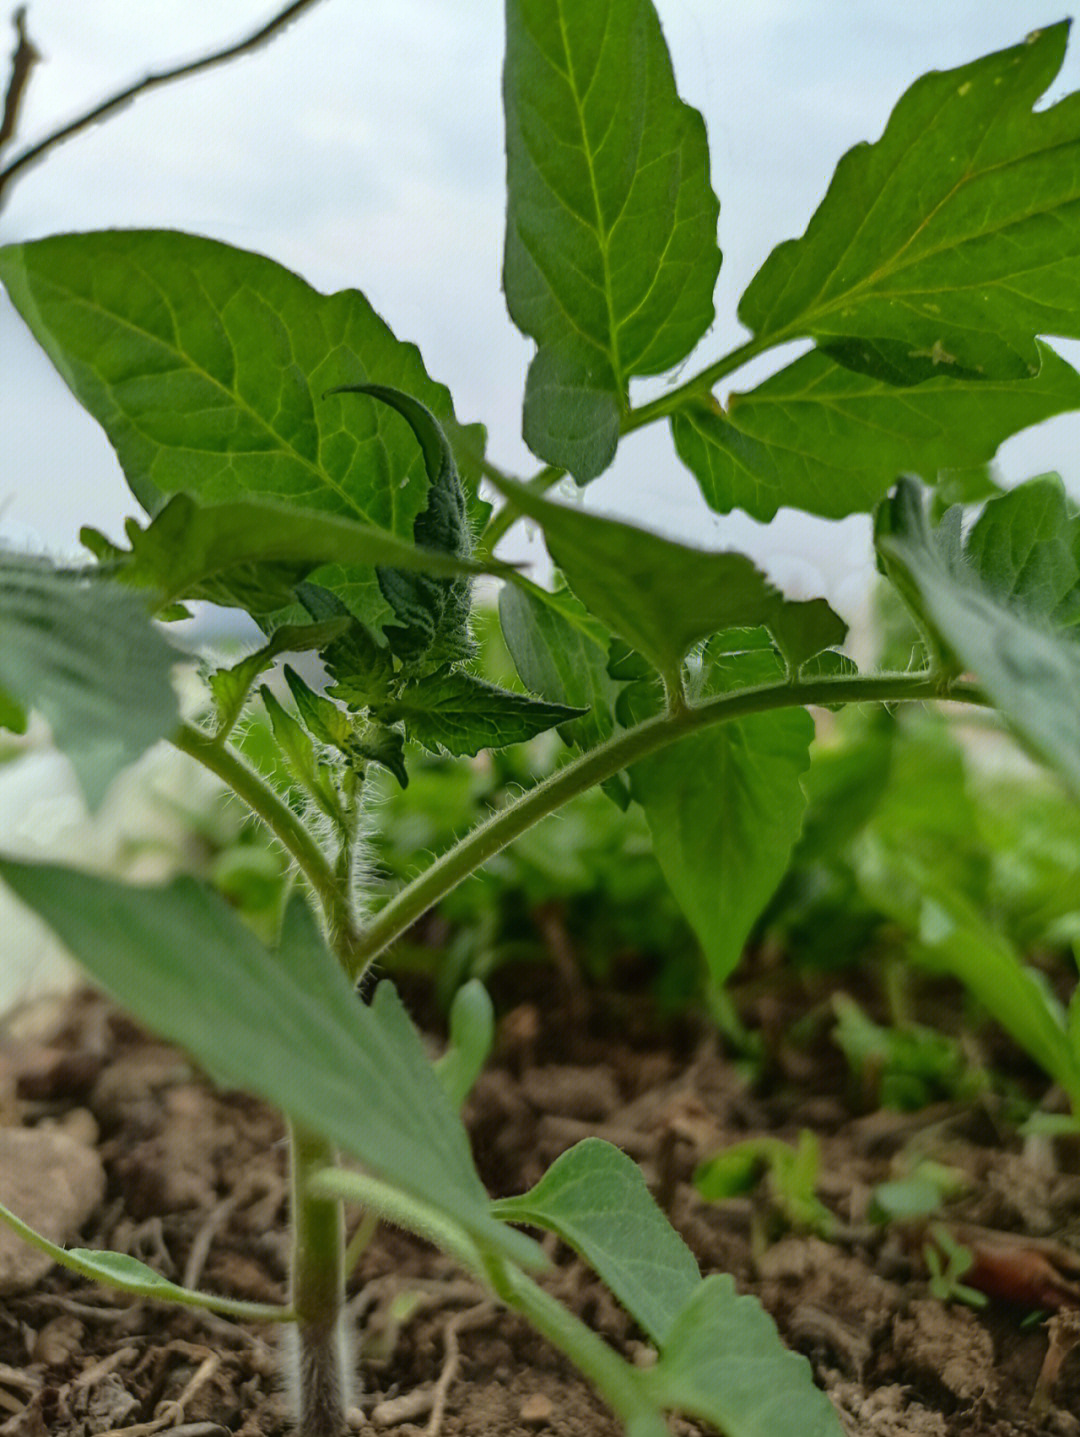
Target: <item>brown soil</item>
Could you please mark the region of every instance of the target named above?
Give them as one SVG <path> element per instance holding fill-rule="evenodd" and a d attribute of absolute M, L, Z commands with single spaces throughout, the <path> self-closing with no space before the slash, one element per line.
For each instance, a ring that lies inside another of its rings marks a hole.
<path fill-rule="evenodd" d="M 707 1271 L 726 1271 L 764 1302 L 788 1343 L 806 1354 L 853 1437 L 1079 1437 L 1080 1357 L 1066 1354 L 1057 1379 L 1039 1381 L 1048 1349 L 1047 1307 L 1073 1304 L 1065 1243 L 1080 1221 L 1076 1150 L 1018 1139 L 994 1099 L 915 1112 L 852 1111 L 850 1085 L 826 1035 L 805 1049 L 780 1041 L 768 1079 L 750 1085 L 709 1028 L 682 1019 L 661 1033 L 641 1000 L 593 1000 L 578 990 L 553 1013 L 551 992 L 514 993 L 501 1021 L 497 1051 L 468 1104 L 467 1116 L 483 1176 L 493 1194 L 513 1193 L 533 1183 L 553 1157 L 588 1133 L 608 1137 L 640 1161 L 655 1192 Z M 96 1144 L 108 1174 L 108 1194 L 79 1241 L 133 1253 L 172 1278 L 254 1301 L 281 1301 L 286 1293 L 285 1156 L 278 1118 L 244 1095 L 214 1092 L 179 1055 L 147 1037 L 99 998 L 83 994 L 45 1040 L 8 1037 L 0 1050 L 0 1124 L 57 1125 Z M 54 1268 L 37 1288 L 0 1304 L 0 1437 L 148 1437 L 159 1431 L 174 1437 L 277 1437 L 291 1430 L 276 1337 L 194 1311 L 125 1300 Z M 617 1437 L 620 1428 L 563 1359 L 424 1244 L 383 1228 L 368 1247 L 348 1288 L 362 1353 L 352 1416 L 355 1430 L 389 1434 L 439 1432 L 448 1437 Z M 1045 1302 L 1042 1318 L 1031 1321 L 1023 1304 L 995 1299 L 978 1311 L 930 1297 L 921 1234 L 877 1227 L 866 1219 L 869 1196 L 915 1152 L 946 1162 L 967 1177 L 967 1191 L 950 1205 L 948 1220 L 1011 1235 L 998 1289 Z M 725 1143 L 763 1132 L 794 1140 L 803 1127 L 815 1131 L 824 1151 L 819 1195 L 837 1219 L 832 1239 L 785 1230 L 766 1193 L 706 1205 L 688 1182 L 696 1160 Z M 623 1352 L 648 1360 L 635 1327 L 573 1257 L 552 1244 L 554 1289 Z M 1075 1321 L 1067 1310 L 1050 1323 L 1065 1350 Z M 675 1420 L 674 1433 L 697 1433 L 695 1425 Z"/>

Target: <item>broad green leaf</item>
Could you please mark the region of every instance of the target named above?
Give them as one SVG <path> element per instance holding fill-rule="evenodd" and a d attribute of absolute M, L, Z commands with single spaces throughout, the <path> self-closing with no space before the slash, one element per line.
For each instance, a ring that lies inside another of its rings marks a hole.
<path fill-rule="evenodd" d="M 470 581 L 460 574 L 445 580 L 417 570 L 415 564 L 404 570 L 378 568 L 378 582 L 399 623 L 384 630 L 391 649 L 408 663 L 424 657 L 432 667 L 471 657 L 475 651 L 468 624 L 471 601 Z M 330 392 L 368 395 L 398 411 L 408 423 L 420 445 L 430 486 L 425 509 L 417 517 L 412 534 L 419 548 L 467 560 L 473 547 L 466 502 L 450 443 L 435 416 L 417 398 L 381 385 L 348 385 Z"/>
<path fill-rule="evenodd" d="M 38 709 L 49 722 L 55 743 L 69 757 L 90 807 L 97 807 L 115 776 L 157 741 L 172 734 L 180 721 L 177 701 L 169 676 L 179 656 L 154 627 L 142 599 L 92 573 L 60 571 L 44 560 L 0 552 L 0 702 L 16 722 L 30 709 Z"/>
<path fill-rule="evenodd" d="M 203 507 L 187 494 L 176 494 L 144 529 L 132 518 L 124 525 L 131 549 L 124 552 L 91 529 L 82 530 L 82 540 L 124 583 L 157 589 L 163 606 L 181 598 L 202 599 L 226 606 L 239 606 L 261 616 L 292 603 L 297 584 L 309 573 L 328 563 L 377 565 L 390 563 L 426 571 L 423 576 L 431 584 L 456 580 L 428 578 L 431 573 L 460 577 L 462 569 L 474 569 L 467 560 L 420 548 L 378 528 L 276 502 L 246 500 Z"/>
<path fill-rule="evenodd" d="M 499 598 L 499 615 L 503 635 L 520 678 L 527 688 L 547 700 L 589 710 L 582 717 L 560 726 L 560 734 L 567 743 L 587 749 L 609 737 L 613 730 L 613 708 L 620 684 L 611 678 L 608 668 L 609 633 L 567 589 L 552 593 L 521 580 L 503 586 Z"/>
<path fill-rule="evenodd" d="M 665 678 L 677 672 L 684 656 L 695 642 L 719 629 L 767 624 L 779 600 L 778 592 L 746 556 L 729 552 L 709 552 L 685 546 L 633 525 L 545 499 L 522 486 L 500 478 L 493 481 L 512 503 L 542 527 L 549 552 L 579 599 L 610 630 L 647 658 Z"/>
<path fill-rule="evenodd" d="M 847 366 L 905 385 L 950 371 L 966 379 L 1027 379 L 1041 368 L 1037 334 L 1080 335 L 1080 94 L 1035 114 L 1031 108 L 1055 78 L 1065 53 L 1068 23 L 1033 32 L 1023 43 L 953 70 L 924 75 L 901 97 L 878 143 L 857 145 L 842 158 L 824 200 L 802 238 L 779 245 L 751 284 L 739 306 L 739 316 L 756 336 L 782 340 L 810 334 Z"/>
<path fill-rule="evenodd" d="M 596 1138 L 587 1138 L 560 1156 L 532 1189 L 522 1195 L 498 1201 L 492 1210 L 502 1219 L 554 1231 L 588 1263 L 653 1341 L 663 1347 L 678 1315 L 701 1282 L 700 1270 L 692 1253 L 667 1220 L 649 1192 L 639 1166 L 615 1146 Z"/>
<path fill-rule="evenodd" d="M 814 723 L 805 709 L 795 708 L 759 714 L 713 727 L 683 739 L 634 765 L 629 772 L 633 796 L 642 805 L 653 839 L 655 856 L 673 893 L 700 940 L 714 983 L 723 983 L 737 964 L 748 934 L 785 873 L 792 848 L 799 835 L 805 803 L 800 778 L 808 766 Z M 719 655 L 711 668 L 712 692 L 779 678 L 777 658 L 766 650 L 731 658 Z"/>
<path fill-rule="evenodd" d="M 462 470 L 476 443 L 455 426 L 449 393 L 427 375 L 416 347 L 399 341 L 358 291 L 321 295 L 293 273 L 261 256 L 199 237 L 166 231 L 107 231 L 55 237 L 0 249 L 0 277 L 15 305 L 76 396 L 105 429 L 131 488 L 148 513 L 157 514 L 168 495 L 186 491 L 207 507 L 260 497 L 344 518 L 412 542 L 414 523 L 426 507 L 429 484 L 415 438 L 402 417 L 367 397 L 321 395 L 335 386 L 375 383 L 404 391 L 429 408 L 458 443 Z M 366 557 L 317 570 L 317 581 L 336 592 L 376 632 L 394 617 Z"/>
<path fill-rule="evenodd" d="M 630 376 L 662 373 L 682 361 L 713 320 L 713 291 L 721 259 L 716 242 L 718 203 L 710 187 L 708 148 L 701 116 L 679 99 L 665 42 L 651 0 L 507 0 L 507 48 L 504 74 L 508 199 L 503 283 L 512 320 L 540 346 L 527 378 L 524 436 L 535 453 L 586 483 L 605 469 L 614 454 Z"/>
<path fill-rule="evenodd" d="M 161 1036 L 184 1047 L 217 1083 L 258 1095 L 303 1126 L 333 1142 L 389 1182 L 440 1207 L 479 1240 L 528 1261 L 533 1244 L 508 1244 L 506 1228 L 488 1216 L 486 1195 L 472 1162 L 467 1138 L 391 985 L 383 983 L 370 1007 L 361 1003 L 320 935 L 302 898 L 290 904 L 279 950 L 268 950 L 222 899 L 186 876 L 164 886 L 133 887 L 61 867 L 0 860 L 0 878 L 57 933 L 87 972 L 125 1008 Z"/>
<path fill-rule="evenodd" d="M 283 653 L 316 650 L 324 647 L 342 634 L 352 621 L 347 617 L 338 617 L 319 623 L 304 625 L 284 625 L 276 629 L 267 643 L 232 666 L 216 670 L 209 675 L 209 684 L 218 712 L 218 733 L 224 735 L 230 732 L 240 715 L 254 681 L 273 664 L 276 657 Z"/>
<path fill-rule="evenodd" d="M 823 597 L 804 601 L 786 601 L 776 606 L 769 620 L 769 627 L 791 673 L 796 673 L 817 656 L 843 643 L 849 627 L 831 608 Z"/>
<path fill-rule="evenodd" d="M 685 406 L 671 419 L 676 450 L 697 479 L 707 503 L 721 514 L 738 507 L 761 521 L 771 519 L 782 505 L 833 518 L 871 510 L 902 471 L 912 471 L 933 479 L 938 470 L 984 463 L 1006 438 L 1053 415 L 1080 407 L 1080 376 L 1049 347 L 1040 344 L 1042 363 L 1037 378 L 1022 380 L 938 379 L 905 390 L 845 368 L 818 351 L 800 358 L 746 394 L 731 394 L 726 413 L 713 400 Z"/>
<path fill-rule="evenodd" d="M 546 702 L 499 687 L 467 672 L 455 671 L 431 676 L 404 688 L 392 701 L 374 707 L 377 717 L 389 724 L 403 721 L 408 735 L 432 752 L 447 752 L 456 755 L 475 755 L 480 749 L 501 747 L 522 742 L 554 726 L 582 716 L 582 709 Z"/>
<path fill-rule="evenodd" d="M 988 504 L 965 542 L 965 556 L 983 583 L 1000 600 L 1013 603 L 1034 618 L 1046 620 L 1056 628 L 1071 628 L 1075 637 L 1080 614 L 1080 522 L 1070 508 L 1062 482 L 1058 475 L 1046 475 L 1020 485 Z"/>
<path fill-rule="evenodd" d="M 995 529 L 995 542 L 968 556 L 962 552 L 957 522 L 959 510 L 951 510 L 937 530 L 930 530 L 920 489 L 912 480 L 902 480 L 893 495 L 878 511 L 874 537 L 884 568 L 916 616 L 928 625 L 946 661 L 972 672 L 1021 740 L 1064 777 L 1074 791 L 1080 793 L 1080 650 L 1070 629 L 1055 629 L 1045 611 L 1048 600 L 1058 603 L 1057 588 L 1034 587 L 1041 613 L 1022 582 L 1015 594 L 1002 587 L 1002 568 L 991 562 L 985 579 L 974 563 L 1002 551 L 1004 529 Z M 1002 517 L 1023 544 L 1030 529 L 1024 503 L 1012 503 Z M 998 506 L 1013 496 L 989 502 L 986 536 L 998 521 Z M 1042 507 L 1042 489 L 1030 493 L 1038 509 Z"/>
<path fill-rule="evenodd" d="M 804 1357 L 785 1348 L 770 1317 L 752 1295 L 737 1295 L 732 1277 L 726 1274 L 707 1277 L 695 1290 L 673 1324 L 656 1367 L 646 1374 L 647 1389 L 660 1404 L 711 1423 L 727 1437 L 844 1437 L 840 1421 L 829 1399 L 815 1385 L 810 1365 Z"/>

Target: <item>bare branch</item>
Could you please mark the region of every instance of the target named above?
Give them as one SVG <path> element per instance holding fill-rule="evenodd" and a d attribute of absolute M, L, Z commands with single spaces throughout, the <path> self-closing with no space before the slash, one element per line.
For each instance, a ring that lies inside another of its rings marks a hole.
<path fill-rule="evenodd" d="M 29 39 L 26 30 L 26 6 L 20 6 L 14 13 L 13 19 L 17 40 L 16 48 L 12 58 L 11 74 L 4 102 L 3 114 L 0 120 L 0 149 L 15 136 L 20 107 L 32 69 L 41 57 L 40 53 Z"/>
<path fill-rule="evenodd" d="M 112 96 L 19 154 L 0 173 L 0 205 L 7 189 L 15 179 L 57 147 L 85 129 L 105 119 L 129 104 L 140 95 L 154 88 L 194 75 L 248 53 L 264 45 L 305 11 L 314 7 L 320 0 L 292 0 L 276 16 L 246 38 L 221 50 L 166 71 L 150 74 L 126 89 Z"/>

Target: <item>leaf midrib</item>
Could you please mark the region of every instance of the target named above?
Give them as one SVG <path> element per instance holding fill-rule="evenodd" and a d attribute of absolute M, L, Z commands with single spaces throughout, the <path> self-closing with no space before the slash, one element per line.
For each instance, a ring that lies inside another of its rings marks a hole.
<path fill-rule="evenodd" d="M 619 350 L 618 329 L 613 305 L 612 282 L 610 268 L 610 232 L 605 229 L 592 151 L 586 126 L 582 99 L 574 72 L 566 26 L 563 0 L 559 0 L 557 7 L 559 30 L 565 61 L 565 77 L 573 100 L 582 140 L 582 152 L 586 162 L 596 218 L 595 228 L 598 239 L 603 277 L 603 290 L 608 322 L 609 357 L 618 388 L 620 408 L 624 407 L 623 394 L 625 387 Z M 610 9 L 605 24 L 604 37 L 600 47 L 601 52 L 606 45 L 610 13 Z"/>
<path fill-rule="evenodd" d="M 1020 215 L 1014 215 L 1005 223 L 926 250 L 904 263 L 899 262 L 938 215 L 967 184 L 986 177 L 1052 154 L 1056 151 L 1080 148 L 1080 135 L 1053 144 L 1031 149 L 980 169 L 967 169 L 922 220 L 889 259 L 848 289 L 823 303 L 819 302 L 830 280 L 835 277 L 845 256 L 849 253 L 884 199 L 885 187 L 881 187 L 860 223 L 852 233 L 842 255 L 837 258 L 816 295 L 794 320 L 775 331 L 761 330 L 759 337 L 768 337 L 774 345 L 807 332 L 815 322 L 864 297 L 886 278 L 898 276 L 908 269 L 944 254 L 956 252 L 966 244 L 999 234 L 1042 215 L 1051 215 L 1080 199 L 1080 185 L 1066 198 L 1060 199 L 1050 208 L 1033 209 Z M 955 293 L 967 287 L 951 284 L 938 291 L 927 290 L 924 285 L 911 293 Z M 903 298 L 905 291 L 881 291 L 879 298 Z M 925 131 L 921 131 L 913 140 L 909 150 L 922 141 Z M 990 283 L 1000 286 L 1004 279 L 997 277 Z"/>

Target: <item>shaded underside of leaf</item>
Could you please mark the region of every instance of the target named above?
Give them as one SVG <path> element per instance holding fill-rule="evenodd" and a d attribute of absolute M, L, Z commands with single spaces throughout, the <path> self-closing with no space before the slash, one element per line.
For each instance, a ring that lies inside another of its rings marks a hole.
<path fill-rule="evenodd" d="M 142 599 L 92 574 L 56 571 L 47 561 L 0 552 L 0 694 L 6 695 L 13 719 L 37 708 L 49 722 L 57 746 L 69 756 L 89 805 L 96 808 L 113 778 L 154 743 L 175 731 L 180 713 L 169 675 L 179 656 L 154 627 Z"/>
<path fill-rule="evenodd" d="M 1026 378 L 1039 371 L 1036 335 L 1080 336 L 1080 94 L 1035 113 L 1032 108 L 1060 69 L 1069 30 L 1066 22 L 1033 33 L 1019 45 L 949 71 L 928 73 L 915 82 L 898 103 L 879 142 L 855 146 L 841 159 L 826 196 L 803 237 L 776 247 L 739 304 L 740 319 L 758 336 L 812 335 L 821 342 L 842 341 L 831 350 L 841 362 L 894 382 L 915 383 L 944 369 L 978 378 Z"/>
<path fill-rule="evenodd" d="M 134 887 L 60 867 L 0 861 L 0 877 L 50 925 L 95 981 L 155 1032 L 185 1048 L 218 1083 L 258 1095 L 313 1132 L 324 1136 L 406 1191 L 438 1204 L 473 1234 L 506 1250 L 506 1228 L 489 1218 L 485 1193 L 473 1166 L 464 1129 L 448 1103 L 416 1033 L 389 984 L 381 985 L 376 1003 L 362 1005 L 319 934 L 302 898 L 291 903 L 279 950 L 267 950 L 221 898 L 185 876 L 165 886 Z"/>
<path fill-rule="evenodd" d="M 683 359 L 713 319 L 712 295 L 720 260 L 716 239 L 718 204 L 709 184 L 707 142 L 701 116 L 678 98 L 669 55 L 651 0 L 508 0 L 504 100 L 506 113 L 508 198 L 504 285 L 511 317 L 539 345 L 526 390 L 525 437 L 535 452 L 585 482 L 601 472 L 613 456 L 629 376 L 663 372 Z"/>
<path fill-rule="evenodd" d="M 119 581 L 158 589 L 165 604 L 181 598 L 206 600 L 225 606 L 239 606 L 256 615 L 267 615 L 293 602 L 297 583 L 327 563 L 370 566 L 392 564 L 454 577 L 472 569 L 467 559 L 423 549 L 382 529 L 334 516 L 266 500 L 236 501 L 204 507 L 187 494 L 175 494 L 144 529 L 131 519 L 125 524 L 130 551 L 108 545 L 107 558 Z M 105 558 L 98 535 L 84 530 L 84 537 Z"/>
<path fill-rule="evenodd" d="M 732 395 L 726 413 L 709 401 L 686 407 L 672 418 L 673 438 L 679 455 L 695 475 L 708 505 L 722 514 L 738 507 L 759 520 L 770 520 L 782 505 L 830 518 L 872 510 L 901 471 L 911 471 L 932 479 L 938 470 L 976 465 L 991 459 L 1004 439 L 1053 415 L 1080 408 L 1080 376 L 1050 348 L 1040 344 L 1041 366 L 1037 378 L 1020 380 L 933 380 L 912 388 L 900 388 L 843 367 L 818 351 L 805 355 L 746 394 Z"/>
<path fill-rule="evenodd" d="M 560 726 L 560 734 L 566 742 L 588 749 L 612 735 L 614 703 L 621 685 L 608 675 L 609 633 L 567 589 L 553 594 L 523 581 L 504 585 L 499 595 L 499 614 L 502 632 L 520 678 L 529 690 L 550 701 L 587 709 L 583 716 Z"/>
<path fill-rule="evenodd" d="M 514 505 L 542 526 L 550 554 L 578 598 L 603 624 L 651 662 L 663 676 L 672 675 L 693 643 L 719 629 L 767 624 L 778 598 L 777 591 L 746 556 L 727 552 L 709 552 L 685 546 L 638 527 L 543 498 L 521 486 L 499 478 L 496 485 Z"/>
<path fill-rule="evenodd" d="M 73 392 L 105 429 L 136 497 L 152 515 L 172 493 L 187 492 L 208 506 L 257 496 L 353 520 L 412 542 L 414 522 L 426 505 L 428 482 L 415 439 L 401 416 L 367 398 L 319 397 L 334 386 L 375 382 L 415 395 L 459 439 L 449 393 L 428 376 L 416 347 L 399 341 L 358 291 L 321 295 L 291 272 L 264 257 L 200 237 L 167 231 L 111 231 L 50 238 L 0 249 L 0 281 Z M 391 616 L 370 566 L 352 563 L 332 565 L 319 578 L 375 629 Z M 461 445 L 460 463 L 476 468 L 474 436 Z"/>
<path fill-rule="evenodd" d="M 968 553 L 962 552 L 953 509 L 936 531 L 929 527 L 922 495 L 915 482 L 904 479 L 878 513 L 874 537 L 884 568 L 914 612 L 962 668 L 971 670 L 1019 737 L 1080 794 L 1080 650 L 1072 629 L 1055 628 L 1052 616 L 1069 597 L 1060 594 L 1060 584 L 1026 586 L 1020 572 L 1000 563 L 1009 530 L 1016 535 L 1021 551 L 1032 535 L 1025 509 L 1011 494 L 989 502 L 982 520 L 985 542 Z M 1028 491 L 1042 518 L 1046 514 L 1044 488 Z M 978 569 L 980 562 L 988 567 L 985 579 Z M 993 545 L 987 536 L 996 529 Z"/>

